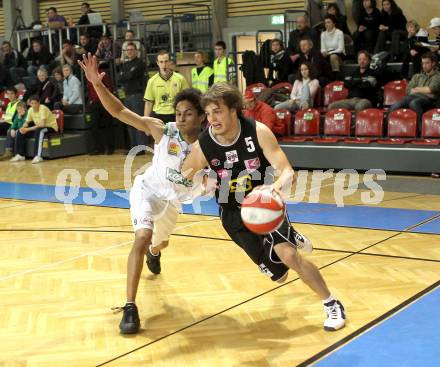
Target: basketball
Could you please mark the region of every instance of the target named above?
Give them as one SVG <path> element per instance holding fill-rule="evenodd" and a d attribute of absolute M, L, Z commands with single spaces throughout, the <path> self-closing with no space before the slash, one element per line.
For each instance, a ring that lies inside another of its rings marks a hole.
<path fill-rule="evenodd" d="M 256 191 L 252 192 L 244 198 L 241 208 L 241 215 L 244 225 L 251 231 L 258 234 L 266 234 L 274 231 L 278 229 L 284 220 L 285 210 L 285 204 L 281 197 L 277 193 L 266 190 Z"/>

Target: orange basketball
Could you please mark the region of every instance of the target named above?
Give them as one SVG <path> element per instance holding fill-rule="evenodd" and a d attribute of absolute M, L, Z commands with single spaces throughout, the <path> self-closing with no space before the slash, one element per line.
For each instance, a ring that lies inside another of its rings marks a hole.
<path fill-rule="evenodd" d="M 244 198 L 241 208 L 241 215 L 243 222 L 248 229 L 253 232 L 259 234 L 266 234 L 277 230 L 281 225 L 284 220 L 285 210 L 285 204 L 281 197 L 277 193 L 266 190 L 256 191 L 252 192 Z"/>

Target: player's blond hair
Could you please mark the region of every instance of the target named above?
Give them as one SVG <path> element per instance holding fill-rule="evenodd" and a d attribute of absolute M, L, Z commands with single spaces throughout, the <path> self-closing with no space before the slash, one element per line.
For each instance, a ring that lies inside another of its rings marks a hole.
<path fill-rule="evenodd" d="M 243 99 L 241 94 L 237 88 L 230 85 L 224 82 L 219 82 L 210 87 L 208 91 L 202 96 L 201 104 L 203 109 L 208 105 L 212 103 L 217 104 L 217 105 L 222 102 L 224 104 L 230 109 L 235 109 L 237 112 L 237 114 L 241 114 L 243 107 Z"/>

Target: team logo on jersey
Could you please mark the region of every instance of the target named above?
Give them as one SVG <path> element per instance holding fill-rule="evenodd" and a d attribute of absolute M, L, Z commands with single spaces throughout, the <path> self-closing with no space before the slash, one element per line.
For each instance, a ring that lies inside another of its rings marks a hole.
<path fill-rule="evenodd" d="M 260 161 L 258 157 L 255 158 L 247 160 L 244 161 L 246 168 L 248 171 L 249 172 L 254 172 L 259 169 L 261 165 Z"/>
<path fill-rule="evenodd" d="M 226 159 L 227 163 L 235 163 L 239 161 L 237 151 L 235 150 L 227 152 L 226 153 Z"/>
<path fill-rule="evenodd" d="M 143 225 L 147 225 L 152 226 L 153 224 L 153 223 L 149 218 L 143 217 L 142 219 L 141 217 L 140 223 Z"/>
<path fill-rule="evenodd" d="M 221 179 L 226 178 L 228 175 L 228 171 L 225 169 L 219 169 L 217 172 L 218 177 Z"/>
<path fill-rule="evenodd" d="M 170 141 L 168 144 L 168 154 L 171 155 L 177 156 L 180 152 L 181 149 L 179 144 L 173 141 Z"/>
<path fill-rule="evenodd" d="M 211 165 L 214 167 L 219 166 L 221 163 L 219 159 L 215 158 L 211 160 Z"/>

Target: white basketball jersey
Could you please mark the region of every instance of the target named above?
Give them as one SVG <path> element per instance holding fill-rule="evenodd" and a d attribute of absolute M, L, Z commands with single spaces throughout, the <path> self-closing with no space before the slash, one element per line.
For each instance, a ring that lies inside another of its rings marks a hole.
<path fill-rule="evenodd" d="M 154 145 L 154 152 L 152 164 L 145 172 L 142 176 L 144 185 L 147 190 L 154 192 L 157 197 L 164 200 L 183 202 L 190 199 L 192 190 L 191 181 L 184 178 L 181 174 L 181 170 L 184 160 L 190 151 L 191 146 L 184 141 L 174 121 L 166 124 L 164 134 L 159 143 Z"/>

